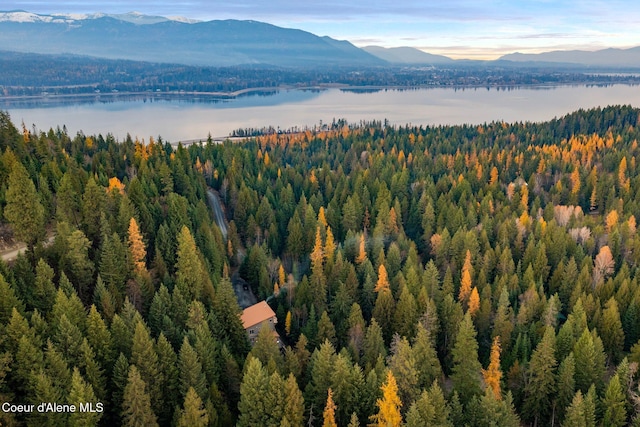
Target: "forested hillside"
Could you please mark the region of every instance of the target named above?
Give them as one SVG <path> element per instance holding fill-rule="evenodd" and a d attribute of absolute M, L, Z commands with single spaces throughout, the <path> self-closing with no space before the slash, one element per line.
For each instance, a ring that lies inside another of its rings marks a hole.
<path fill-rule="evenodd" d="M 0 218 L 29 249 L 13 263 L 0 262 L 0 403 L 25 404 L 102 402 L 104 412 L 0 412 L 1 426 L 157 426 L 369 426 L 607 426 L 640 425 L 640 283 L 640 240 L 635 219 L 640 217 L 639 110 L 626 106 L 577 112 L 549 122 L 446 127 L 392 127 L 376 122 L 353 125 L 338 120 L 329 127 L 300 133 L 263 135 L 243 142 L 172 147 L 162 141 L 116 141 L 109 135 L 68 135 L 61 128 L 37 134 L 15 126 L 5 112 L 0 114 Z M 252 348 L 247 341 L 231 279 L 234 273 L 247 281 L 259 299 L 267 299 L 278 316 L 278 330 L 285 346 L 281 351 L 266 327 Z M 207 186 L 219 191 L 229 220 L 229 238 L 224 240 L 206 203 Z"/>

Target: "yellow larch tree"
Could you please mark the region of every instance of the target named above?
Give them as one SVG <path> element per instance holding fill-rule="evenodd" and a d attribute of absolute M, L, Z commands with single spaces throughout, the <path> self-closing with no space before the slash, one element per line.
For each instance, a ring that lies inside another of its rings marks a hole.
<path fill-rule="evenodd" d="M 529 194 L 527 185 L 526 184 L 521 186 L 521 205 L 523 209 L 523 210 L 528 211 L 528 196 Z"/>
<path fill-rule="evenodd" d="M 378 292 L 390 290 L 390 286 L 388 278 L 388 274 L 384 264 L 380 264 L 380 266 L 378 270 L 378 279 L 376 285 L 374 289 L 375 292 Z"/>
<path fill-rule="evenodd" d="M 318 222 L 319 222 L 325 227 L 327 227 L 328 223 L 327 223 L 325 211 L 324 207 L 321 206 L 319 209 L 318 216 Z"/>
<path fill-rule="evenodd" d="M 146 250 L 137 222 L 133 216 L 130 220 L 128 231 L 128 243 L 129 251 L 134 269 L 137 274 L 142 273 L 146 271 Z"/>
<path fill-rule="evenodd" d="M 473 272 L 473 269 L 471 261 L 471 254 L 470 250 L 466 250 L 465 259 L 462 269 L 461 282 L 458 299 L 463 305 L 467 304 L 472 288 L 472 280 L 471 276 Z"/>
<path fill-rule="evenodd" d="M 491 389 L 497 401 L 501 399 L 501 387 L 500 383 L 502 376 L 502 372 L 500 366 L 500 359 L 501 349 L 499 336 L 496 336 L 493 341 L 491 349 L 489 365 L 486 370 L 482 370 L 483 379 L 487 387 Z"/>
<path fill-rule="evenodd" d="M 323 427 L 337 427 L 335 419 L 335 414 L 336 406 L 333 400 L 332 395 L 332 389 L 329 387 L 328 392 L 327 400 L 323 414 Z"/>
<path fill-rule="evenodd" d="M 498 171 L 497 167 L 494 166 L 491 170 L 490 173 L 490 178 L 489 185 L 493 186 L 494 185 L 498 183 Z"/>
<path fill-rule="evenodd" d="M 315 240 L 314 247 L 310 255 L 311 262 L 312 266 L 312 269 L 317 269 L 319 266 L 321 269 L 323 262 L 324 258 L 324 254 L 322 238 L 319 225 L 316 230 L 316 235 Z"/>
<path fill-rule="evenodd" d="M 471 277 L 469 271 L 465 269 L 462 273 L 461 283 L 459 293 L 458 300 L 464 305 L 466 304 L 469 298 L 471 293 L 472 283 Z"/>
<path fill-rule="evenodd" d="M 287 336 L 290 335 L 291 331 L 292 316 L 291 311 L 288 311 L 285 320 L 285 329 Z"/>
<path fill-rule="evenodd" d="M 120 194 L 124 194 L 124 186 L 120 180 L 116 177 L 109 178 L 109 182 L 108 191 L 110 193 L 115 190 L 119 192 Z"/>
<path fill-rule="evenodd" d="M 398 395 L 398 388 L 396 380 L 391 371 L 388 371 L 386 380 L 381 387 L 382 393 L 383 394 L 382 399 L 378 399 L 376 403 L 379 412 L 371 417 L 373 427 L 400 427 L 402 423 L 402 417 L 400 411 L 402 403 Z"/>
<path fill-rule="evenodd" d="M 330 226 L 328 226 L 327 229 L 325 242 L 324 255 L 326 260 L 328 261 L 332 260 L 335 252 L 336 248 L 334 237 Z"/>
<path fill-rule="evenodd" d="M 286 274 L 284 268 L 282 264 L 280 264 L 278 271 L 278 275 L 279 285 L 281 288 L 285 285 L 286 281 Z"/>
<path fill-rule="evenodd" d="M 469 298 L 468 307 L 468 311 L 472 317 L 473 317 L 480 307 L 480 299 L 477 287 L 474 287 L 471 292 Z"/>
<path fill-rule="evenodd" d="M 618 172 L 618 176 L 620 188 L 626 191 L 628 191 L 630 186 L 630 181 L 627 177 L 626 175 L 627 167 L 627 162 L 626 157 L 623 157 L 620 162 Z"/>
<path fill-rule="evenodd" d="M 581 184 L 579 170 L 576 166 L 570 176 L 571 184 L 572 184 L 571 193 L 576 195 L 580 192 Z"/>
<path fill-rule="evenodd" d="M 606 225 L 606 229 L 608 233 L 609 232 L 617 225 L 618 221 L 618 214 L 616 210 L 614 209 L 607 214 L 605 221 Z"/>

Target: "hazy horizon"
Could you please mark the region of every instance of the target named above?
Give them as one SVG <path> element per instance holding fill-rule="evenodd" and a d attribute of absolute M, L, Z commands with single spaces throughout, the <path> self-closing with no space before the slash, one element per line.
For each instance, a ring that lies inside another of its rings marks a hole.
<path fill-rule="evenodd" d="M 336 39 L 347 40 L 359 47 L 374 45 L 385 47 L 409 46 L 434 54 L 444 55 L 456 59 L 495 59 L 510 52 L 537 53 L 555 50 L 597 50 L 611 47 L 628 48 L 640 45 L 640 10 L 635 2 L 626 0 L 581 2 L 576 0 L 550 1 L 546 0 L 509 2 L 499 0 L 484 2 L 465 0 L 433 1 L 426 4 L 417 0 L 404 1 L 391 8 L 382 0 L 358 1 L 346 3 L 331 0 L 300 3 L 290 0 L 273 0 L 267 4 L 254 0 L 241 3 L 194 1 L 185 2 L 108 0 L 83 4 L 73 1 L 14 0 L 4 4 L 2 10 L 7 11 L 19 9 L 40 14 L 71 13 L 98 13 L 117 14 L 135 11 L 143 14 L 169 17 L 178 16 L 204 21 L 219 19 L 251 19 L 285 27 L 301 29 L 322 36 L 326 35 Z"/>

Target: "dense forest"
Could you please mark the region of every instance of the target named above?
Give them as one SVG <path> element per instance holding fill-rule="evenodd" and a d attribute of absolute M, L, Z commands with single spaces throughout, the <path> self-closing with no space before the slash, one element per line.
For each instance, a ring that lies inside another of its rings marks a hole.
<path fill-rule="evenodd" d="M 59 128 L 42 133 L 16 128 L 7 113 L 0 113 L 0 219 L 28 249 L 12 263 L 0 262 L 0 404 L 103 403 L 103 412 L 0 412 L 0 425 L 59 426 L 304 426 L 640 426 L 640 238 L 636 220 L 640 215 L 640 110 L 625 106 L 581 111 L 544 123 L 493 123 L 476 126 L 434 127 L 387 126 L 378 122 L 350 125 L 341 120 L 322 130 L 256 136 L 241 142 L 172 147 L 161 140 L 116 140 L 110 135 L 69 135 Z M 240 275 L 276 311 L 282 349 L 265 327 L 252 347 L 247 340 L 231 277 Z M 226 240 L 215 223 L 205 197 L 208 186 L 220 192 L 230 228 Z"/>
<path fill-rule="evenodd" d="M 179 92 L 230 93 L 251 89 L 265 89 L 285 86 L 308 87 L 331 85 L 397 87 L 505 86 L 559 84 L 589 84 L 640 83 L 640 77 L 633 73 L 625 74 L 617 70 L 609 75 L 602 69 L 587 69 L 577 66 L 573 68 L 513 63 L 506 61 L 496 63 L 468 62 L 445 66 L 312 67 L 287 68 L 271 66 L 202 67 L 123 60 L 113 60 L 80 56 L 32 54 L 0 51 L 0 96 L 82 95 L 99 93 Z"/>

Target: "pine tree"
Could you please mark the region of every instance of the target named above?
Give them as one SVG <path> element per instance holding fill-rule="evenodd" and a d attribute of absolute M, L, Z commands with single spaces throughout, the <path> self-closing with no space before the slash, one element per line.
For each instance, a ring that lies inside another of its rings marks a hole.
<path fill-rule="evenodd" d="M 382 398 L 377 400 L 376 404 L 378 408 L 378 413 L 372 416 L 371 419 L 374 422 L 370 425 L 377 427 L 400 427 L 402 423 L 402 417 L 400 411 L 402 403 L 398 395 L 398 388 L 394 377 L 390 370 L 387 374 L 386 380 L 381 387 L 382 393 Z"/>
<path fill-rule="evenodd" d="M 418 385 L 420 389 L 424 389 L 442 376 L 442 369 L 434 345 L 434 341 L 431 337 L 430 332 L 419 322 L 416 327 L 417 332 L 413 343 L 412 350 L 414 355 L 416 367 L 418 371 Z"/>
<path fill-rule="evenodd" d="M 87 384 L 80 374 L 79 370 L 75 368 L 72 375 L 71 387 L 68 398 L 68 403 L 73 404 L 79 409 L 80 404 L 92 403 L 95 407 L 97 400 L 91 385 Z M 99 412 L 81 412 L 79 410 L 70 414 L 68 427 L 78 427 L 97 426 L 98 422 L 103 414 Z"/>
<path fill-rule="evenodd" d="M 44 313 L 48 313 L 51 309 L 55 297 L 56 291 L 53 281 L 55 273 L 53 269 L 47 264 L 45 260 L 41 258 L 36 265 L 36 276 L 35 285 L 33 291 L 33 306 Z"/>
<path fill-rule="evenodd" d="M 126 262 L 126 250 L 117 233 L 111 235 L 103 234 L 100 256 L 99 271 L 100 276 L 104 281 L 108 289 L 115 290 L 122 294 L 125 289 L 125 281 L 127 277 L 128 270 Z"/>
<path fill-rule="evenodd" d="M 18 313 L 24 312 L 24 307 L 22 301 L 17 296 L 13 288 L 5 279 L 0 272 L 0 323 L 4 325 L 11 317 L 14 309 Z"/>
<path fill-rule="evenodd" d="M 455 344 L 452 352 L 453 358 L 453 365 L 451 377 L 453 384 L 454 390 L 457 391 L 463 404 L 468 403 L 474 395 L 481 395 L 481 366 L 478 360 L 478 345 L 476 339 L 476 332 L 472 322 L 470 314 L 467 312 L 460 325 Z"/>
<path fill-rule="evenodd" d="M 30 402 L 37 405 L 43 402 L 61 402 L 65 398 L 64 391 L 55 385 L 50 376 L 41 370 L 38 374 L 34 372 L 32 381 L 33 383 L 33 400 Z M 62 427 L 68 423 L 68 417 L 66 414 L 52 413 L 44 413 L 34 412 L 29 418 L 29 425 L 36 425 L 56 427 Z M 0 370 L 5 367 L 0 365 Z"/>
<path fill-rule="evenodd" d="M 413 295 L 407 286 L 403 286 L 400 292 L 400 296 L 394 315 L 394 323 L 393 330 L 401 336 L 409 337 L 413 337 L 415 332 L 415 328 L 418 318 L 418 308 L 415 299 Z"/>
<path fill-rule="evenodd" d="M 626 402 L 626 397 L 621 386 L 618 374 L 615 374 L 610 380 L 605 392 L 604 398 L 602 400 L 602 406 L 604 410 L 603 421 L 603 425 L 613 427 L 621 427 L 626 424 L 627 414 L 625 406 Z"/>
<path fill-rule="evenodd" d="M 204 282 L 203 278 L 206 273 L 201 265 L 195 242 L 188 228 L 183 226 L 177 238 L 176 284 L 176 287 L 180 289 L 183 295 L 187 296 L 189 300 L 198 300 L 202 296 L 204 287 Z"/>
<path fill-rule="evenodd" d="M 36 243 L 44 237 L 45 233 L 45 212 L 35 187 L 24 166 L 20 162 L 15 162 L 7 182 L 8 185 L 5 196 L 6 202 L 3 213 L 4 217 L 10 223 L 17 238 L 26 243 L 30 252 Z"/>
<path fill-rule="evenodd" d="M 189 342 L 188 338 L 185 337 L 179 353 L 179 359 L 178 363 L 180 375 L 178 388 L 181 396 L 185 398 L 189 388 L 193 387 L 200 397 L 206 397 L 208 388 L 206 377 L 204 372 L 198 355 Z"/>
<path fill-rule="evenodd" d="M 97 184 L 93 177 L 90 177 L 85 187 L 82 199 L 82 205 L 81 207 L 83 228 L 84 232 L 90 241 L 97 245 L 100 243 L 101 227 L 101 216 L 105 211 L 105 207 L 107 202 L 105 189 Z"/>
<path fill-rule="evenodd" d="M 332 345 L 336 346 L 336 333 L 335 328 L 328 315 L 326 311 L 324 311 L 321 316 L 318 322 L 318 327 L 317 338 L 318 342 L 323 342 L 327 339 Z"/>
<path fill-rule="evenodd" d="M 203 406 L 202 401 L 193 387 L 190 387 L 186 394 L 184 402 L 183 409 L 180 414 L 177 425 L 179 427 L 205 427 L 209 425 L 209 417 L 207 411 Z"/>
<path fill-rule="evenodd" d="M 360 423 L 357 415 L 355 412 L 351 414 L 350 423 L 349 421 L 348 427 L 360 427 Z"/>
<path fill-rule="evenodd" d="M 225 340 L 229 342 L 230 348 L 235 354 L 245 355 L 249 349 L 249 344 L 247 339 L 247 335 L 242 324 L 241 317 L 242 310 L 240 308 L 231 281 L 227 278 L 223 278 L 218 285 L 214 302 L 214 309 L 216 317 L 219 321 L 219 327 L 215 332 L 217 337 L 221 340 Z"/>
<path fill-rule="evenodd" d="M 323 413 L 323 422 L 322 427 L 337 427 L 335 419 L 335 414 L 336 406 L 333 401 L 332 394 L 332 390 L 333 389 L 329 388 L 326 402 L 325 407 Z"/>
<path fill-rule="evenodd" d="M 623 350 L 624 342 L 624 333 L 617 302 L 615 298 L 611 297 L 605 305 L 605 308 L 602 314 L 599 330 L 600 332 L 604 347 L 608 355 L 610 361 L 615 363 L 619 361 Z"/>
<path fill-rule="evenodd" d="M 590 391 L 593 390 L 593 394 L 589 393 L 587 396 L 583 396 L 582 391 L 578 390 L 574 396 L 571 404 L 567 409 L 565 418 L 563 423 L 563 427 L 595 427 L 595 404 L 594 400 L 595 394 L 595 389 L 592 387 Z"/>
<path fill-rule="evenodd" d="M 391 355 L 388 359 L 388 367 L 396 380 L 398 387 L 399 398 L 404 404 L 409 405 L 417 398 L 419 393 L 418 382 L 418 371 L 416 367 L 416 361 L 410 345 L 406 338 L 400 338 L 396 333 L 391 346 Z"/>
<path fill-rule="evenodd" d="M 304 420 L 304 398 L 299 388 L 295 377 L 291 374 L 290 374 L 284 384 L 284 397 L 283 422 L 286 420 L 289 426 L 294 427 L 302 427 Z"/>
<path fill-rule="evenodd" d="M 141 377 L 135 365 L 131 365 L 129 372 L 126 386 L 124 392 L 122 406 L 122 413 L 123 425 L 129 427 L 144 427 L 148 426 L 153 427 L 158 425 L 156 417 L 151 407 L 151 400 L 146 390 L 146 385 L 144 381 Z"/>
<path fill-rule="evenodd" d="M 147 386 L 147 390 L 156 413 L 162 409 L 163 405 L 163 394 L 159 380 L 161 374 L 158 364 L 158 356 L 155 350 L 154 342 L 150 335 L 148 330 L 141 320 L 136 324 L 133 336 L 130 363 L 135 365 L 140 376 Z"/>
<path fill-rule="evenodd" d="M 604 359 L 604 355 L 599 353 L 594 342 L 594 337 L 586 327 L 582 334 L 574 346 L 573 352 L 575 360 L 575 384 L 577 389 L 586 392 L 592 384 L 601 384 L 604 373 L 604 360 L 600 361 L 601 358 Z"/>
<path fill-rule="evenodd" d="M 361 407 L 361 403 L 365 382 L 362 370 L 358 365 L 354 365 L 345 352 L 342 352 L 336 357 L 333 371 L 330 376 L 330 387 L 333 392 L 333 400 L 340 403 L 337 409 L 336 414 L 336 422 L 340 425 L 344 425 L 348 423 L 350 414 L 354 411 L 358 411 Z"/>
<path fill-rule="evenodd" d="M 419 399 L 414 402 L 409 409 L 406 415 L 406 420 L 405 427 L 427 427 L 435 425 L 434 423 L 435 413 L 435 409 L 430 401 L 428 391 L 423 391 Z"/>
<path fill-rule="evenodd" d="M 555 333 L 552 327 L 547 327 L 544 336 L 534 351 L 528 369 L 528 378 L 525 388 L 525 398 L 523 411 L 528 418 L 534 420 L 534 426 L 538 425 L 539 420 L 546 422 L 552 407 L 552 397 L 556 389 L 555 369 L 557 364 L 555 357 Z"/>
<path fill-rule="evenodd" d="M 569 406 L 575 393 L 575 382 L 574 378 L 575 374 L 575 362 L 573 353 L 570 353 L 562 362 L 558 368 L 557 383 L 557 396 L 555 405 L 556 409 L 556 415 L 557 419 L 563 419 L 565 411 Z"/>
<path fill-rule="evenodd" d="M 333 372 L 336 358 L 335 350 L 332 344 L 325 340 L 313 353 L 311 357 L 310 368 L 310 380 L 305 390 L 305 400 L 311 404 L 316 408 L 323 408 L 326 401 L 325 397 L 328 389 L 331 385 L 331 373 Z"/>
<path fill-rule="evenodd" d="M 268 420 L 267 414 L 269 408 L 265 408 L 263 399 L 267 389 L 268 378 L 267 374 L 259 360 L 250 356 L 247 360 L 247 365 L 240 389 L 241 398 L 238 406 L 239 414 L 237 427 L 249 427 L 261 425 L 265 425 Z"/>

